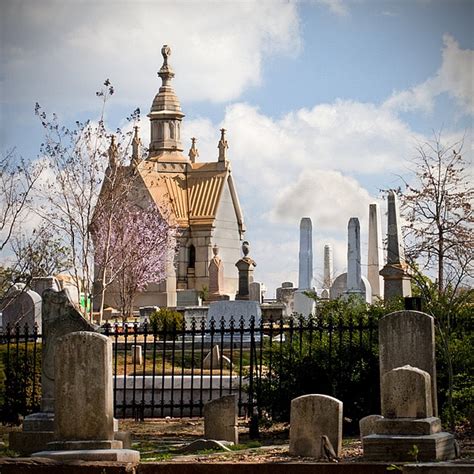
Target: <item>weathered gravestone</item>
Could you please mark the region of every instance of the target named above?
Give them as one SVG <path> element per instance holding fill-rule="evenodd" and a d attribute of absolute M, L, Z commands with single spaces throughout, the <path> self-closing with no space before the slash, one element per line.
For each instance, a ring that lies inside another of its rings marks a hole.
<path fill-rule="evenodd" d="M 9 290 L 0 307 L 3 316 L 2 321 L 4 331 L 8 325 L 13 330 L 16 325 L 19 325 L 22 334 L 26 324 L 28 328 L 28 332 L 32 333 L 36 324 L 40 333 L 41 331 L 41 313 L 42 301 L 40 295 L 34 291 L 19 287 L 14 287 Z"/>
<path fill-rule="evenodd" d="M 383 419 L 383 416 L 379 415 L 369 415 L 365 417 L 364 417 L 359 420 L 359 424 L 360 436 L 361 440 L 366 436 L 375 433 L 375 424 L 377 420 Z"/>
<path fill-rule="evenodd" d="M 339 457 L 342 450 L 342 437 L 343 403 L 335 398 L 326 395 L 314 394 L 304 395 L 292 400 L 291 404 L 290 423 L 290 445 L 289 449 L 290 455 L 320 458 L 327 457 L 323 437 L 327 437 L 336 456 Z"/>
<path fill-rule="evenodd" d="M 412 448 L 417 445 L 417 458 L 421 461 L 432 461 L 452 459 L 456 456 L 454 437 L 449 433 L 441 432 L 441 421 L 432 415 L 436 406 L 436 385 L 434 331 L 433 318 L 426 314 L 414 311 L 402 311 L 387 315 L 379 321 L 379 349 L 381 384 L 382 414 L 385 417 L 375 421 L 373 433 L 363 437 L 364 457 L 370 460 L 393 462 L 413 460 Z"/>
<path fill-rule="evenodd" d="M 221 355 L 219 345 L 217 344 L 213 346 L 211 351 L 207 354 L 203 360 L 203 369 L 220 369 L 221 365 L 223 369 L 227 369 L 227 368 L 231 367 L 231 362 L 229 358 L 223 355 Z"/>
<path fill-rule="evenodd" d="M 431 377 L 431 390 L 433 414 L 437 417 L 437 397 L 434 318 L 424 313 L 415 311 L 399 311 L 384 316 L 379 322 L 379 345 L 380 379 L 382 381 L 384 374 L 393 369 L 407 365 L 426 371 Z"/>
<path fill-rule="evenodd" d="M 41 296 L 45 290 L 50 289 L 59 292 L 61 289 L 59 281 L 53 276 L 47 277 L 36 277 L 32 279 L 31 284 L 32 289 Z"/>
<path fill-rule="evenodd" d="M 431 392 L 431 379 L 429 374 L 425 371 L 407 365 L 390 370 L 383 375 L 381 400 L 382 416 L 389 418 L 425 418 L 433 416 Z"/>
<path fill-rule="evenodd" d="M 205 438 L 210 439 L 228 441 L 238 444 L 237 411 L 237 399 L 236 395 L 228 395 L 207 402 L 204 406 L 204 420 Z"/>
<path fill-rule="evenodd" d="M 22 432 L 11 432 L 10 437 L 10 447 L 21 454 L 29 454 L 45 448 L 47 443 L 53 440 L 54 434 L 54 409 L 55 373 L 54 351 L 60 337 L 75 331 L 94 331 L 94 327 L 86 321 L 73 305 L 64 291 L 58 292 L 48 288 L 43 292 L 42 313 L 42 347 L 41 380 L 42 395 L 41 402 L 41 412 L 31 414 L 25 417 Z"/>
<path fill-rule="evenodd" d="M 34 455 L 56 459 L 107 460 L 133 462 L 139 462 L 139 452 L 122 449 L 122 441 L 114 440 L 113 391 L 112 360 L 112 343 L 108 337 L 92 332 L 81 331 L 68 334 L 59 340 L 55 352 L 55 441 L 48 443 L 48 451 L 39 452 Z"/>

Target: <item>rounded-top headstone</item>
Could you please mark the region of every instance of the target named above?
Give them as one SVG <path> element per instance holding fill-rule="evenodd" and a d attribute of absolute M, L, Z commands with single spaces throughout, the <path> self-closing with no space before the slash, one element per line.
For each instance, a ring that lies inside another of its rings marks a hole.
<path fill-rule="evenodd" d="M 329 439 L 337 456 L 340 456 L 342 449 L 342 437 L 343 403 L 337 399 L 326 395 L 314 394 L 307 394 L 292 400 L 291 404 L 290 425 L 290 446 L 289 450 L 291 455 L 320 458 L 325 455 L 322 451 L 322 436 L 327 436 Z"/>
<path fill-rule="evenodd" d="M 281 287 L 282 288 L 293 288 L 293 282 L 282 282 Z"/>
<path fill-rule="evenodd" d="M 431 384 L 430 375 L 425 371 L 408 365 L 396 368 L 384 374 L 382 380 L 382 391 L 381 395 L 382 415 L 387 418 L 427 418 L 433 416 L 431 393 Z"/>

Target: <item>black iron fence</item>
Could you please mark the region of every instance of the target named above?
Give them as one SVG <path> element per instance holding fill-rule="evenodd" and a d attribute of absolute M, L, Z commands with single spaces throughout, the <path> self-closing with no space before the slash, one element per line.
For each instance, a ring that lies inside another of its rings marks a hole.
<path fill-rule="evenodd" d="M 201 416 L 204 404 L 209 400 L 227 394 L 237 394 L 240 415 L 250 415 L 279 420 L 288 419 L 291 398 L 307 393 L 322 393 L 334 396 L 344 401 L 346 418 L 351 419 L 378 411 L 378 386 L 377 322 L 366 315 L 354 317 L 303 318 L 277 321 L 229 320 L 180 323 L 159 329 L 149 324 L 119 325 L 106 326 L 102 331 L 113 343 L 114 402 L 116 418 L 131 417 L 138 419 L 165 417 Z M 2 421 L 10 421 L 38 409 L 41 395 L 40 379 L 41 365 L 41 335 L 35 330 L 17 327 L 6 329 L 0 340 L 0 398 Z"/>

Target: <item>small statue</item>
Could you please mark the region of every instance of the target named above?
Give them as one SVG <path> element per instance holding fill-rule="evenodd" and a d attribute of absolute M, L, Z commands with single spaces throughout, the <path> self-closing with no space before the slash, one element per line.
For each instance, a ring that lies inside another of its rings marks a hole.
<path fill-rule="evenodd" d="M 218 161 L 226 161 L 226 150 L 229 148 L 227 140 L 225 138 L 225 134 L 226 130 L 223 128 L 219 131 L 221 131 L 221 137 L 218 146 L 219 152 L 219 156 Z"/>
<path fill-rule="evenodd" d="M 191 137 L 192 143 L 192 144 L 188 154 L 189 157 L 191 162 L 194 163 L 197 157 L 199 157 L 199 152 L 196 146 L 196 141 L 197 139 L 193 137 L 192 139 Z"/>

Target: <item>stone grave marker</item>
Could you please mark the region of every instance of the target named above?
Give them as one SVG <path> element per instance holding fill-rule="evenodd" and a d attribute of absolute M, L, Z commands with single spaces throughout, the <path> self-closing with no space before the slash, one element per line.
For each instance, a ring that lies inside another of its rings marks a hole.
<path fill-rule="evenodd" d="M 320 458 L 325 457 L 323 450 L 323 436 L 327 436 L 334 450 L 336 456 L 340 457 L 342 449 L 342 437 L 343 403 L 335 398 L 326 395 L 314 394 L 304 395 L 292 400 L 291 404 L 290 423 L 290 455 Z"/>
<path fill-rule="evenodd" d="M 40 295 L 34 291 L 24 288 L 13 287 L 9 291 L 3 301 L 0 310 L 3 314 L 3 330 L 9 325 L 14 330 L 15 325 L 19 324 L 22 335 L 26 324 L 28 327 L 28 332 L 32 333 L 36 323 L 39 333 L 41 333 L 41 314 L 42 300 Z"/>
<path fill-rule="evenodd" d="M 35 456 L 62 459 L 112 460 L 126 462 L 139 462 L 139 455 L 137 451 L 122 449 L 122 441 L 114 440 L 113 391 L 112 360 L 112 343 L 109 338 L 97 333 L 79 331 L 67 335 L 59 340 L 55 353 L 55 441 L 48 443 L 49 450 L 34 454 Z"/>
<path fill-rule="evenodd" d="M 388 418 L 427 418 L 433 416 L 432 404 L 430 375 L 425 371 L 407 365 L 405 366 L 396 368 L 386 372 L 383 376 L 381 387 L 382 387 L 381 401 L 382 411 L 382 416 Z"/>
<path fill-rule="evenodd" d="M 399 311 L 384 316 L 379 322 L 379 344 L 380 378 L 381 382 L 385 373 L 393 369 L 407 365 L 426 371 L 430 376 L 433 414 L 437 417 L 437 395 L 435 349 L 435 330 L 433 317 L 424 313 L 415 311 Z"/>
<path fill-rule="evenodd" d="M 237 395 L 227 395 L 217 399 L 211 400 L 204 405 L 204 420 L 205 438 L 220 441 L 229 441 L 238 444 L 237 413 Z"/>

